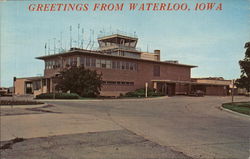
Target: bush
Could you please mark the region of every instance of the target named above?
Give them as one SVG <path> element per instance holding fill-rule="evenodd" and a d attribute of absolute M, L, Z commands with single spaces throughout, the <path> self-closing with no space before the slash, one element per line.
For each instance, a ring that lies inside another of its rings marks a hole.
<path fill-rule="evenodd" d="M 96 70 L 92 70 L 86 69 L 83 67 L 71 67 L 71 68 L 61 71 L 59 75 L 54 79 L 55 83 L 57 83 L 56 88 L 56 90 L 59 90 L 63 92 L 66 92 L 70 90 L 70 92 L 79 94 L 80 96 L 85 97 L 95 97 L 100 95 L 100 92 L 103 81 L 102 80 L 102 74 L 98 74 Z"/>
<path fill-rule="evenodd" d="M 39 95 L 38 96 L 37 94 L 36 99 L 54 99 L 54 95 L 55 95 L 55 99 L 79 99 L 81 98 L 78 94 L 74 93 L 54 93 L 56 94 L 50 93 L 44 93 Z"/>
<path fill-rule="evenodd" d="M 139 89 L 138 89 L 133 92 L 129 92 L 125 94 L 125 97 L 140 97 L 138 98 L 143 97 L 145 97 L 145 89 L 143 88 Z M 164 96 L 164 94 L 159 92 L 157 92 L 153 89 L 148 89 L 148 92 L 147 93 L 148 97 L 160 96 Z"/>

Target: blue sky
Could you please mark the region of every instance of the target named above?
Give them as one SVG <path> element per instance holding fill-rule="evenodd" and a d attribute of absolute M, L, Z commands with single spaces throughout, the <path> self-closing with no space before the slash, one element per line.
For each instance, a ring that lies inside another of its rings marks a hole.
<path fill-rule="evenodd" d="M 250 0 L 211 0 L 211 2 L 222 3 L 223 11 L 202 11 L 198 12 L 192 11 L 176 11 L 172 12 L 168 11 L 135 11 L 131 12 L 126 9 L 120 12 L 95 12 L 91 11 L 85 12 L 30 12 L 27 8 L 29 3 L 57 3 L 60 1 L 35 1 L 24 2 L 22 1 L 0 2 L 1 34 L 1 81 L 0 85 L 6 87 L 12 85 L 13 77 L 28 77 L 32 76 L 43 75 L 44 62 L 34 58 L 44 55 L 44 45 L 50 39 L 53 48 L 53 38 L 60 39 L 60 34 L 62 31 L 63 46 L 66 44 L 69 49 L 69 28 L 72 24 L 74 40 L 77 40 L 77 25 L 80 24 L 84 29 L 84 44 L 86 45 L 90 37 L 90 28 L 95 31 L 94 38 L 103 28 L 107 33 L 110 29 L 114 31 L 118 29 L 125 32 L 132 33 L 136 32 L 139 39 L 138 47 L 146 52 L 148 46 L 149 51 L 156 49 L 161 49 L 161 60 L 179 60 L 180 63 L 189 64 L 199 66 L 192 70 L 192 77 L 223 77 L 226 79 L 238 78 L 240 75 L 239 60 L 244 58 L 245 51 L 244 46 L 245 42 L 250 41 Z M 137 0 L 136 3 L 149 2 L 166 2 L 186 2 L 192 7 L 194 2 L 207 2 L 198 0 L 182 1 L 178 0 L 166 1 L 159 0 L 155 1 L 149 0 Z M 96 0 L 82 1 L 74 1 L 74 3 L 100 3 L 104 2 L 109 3 L 122 3 L 126 1 L 120 0 L 108 0 L 94 1 Z M 73 2 L 65 0 L 60 2 L 67 3 Z M 128 0 L 126 3 L 133 2 Z"/>

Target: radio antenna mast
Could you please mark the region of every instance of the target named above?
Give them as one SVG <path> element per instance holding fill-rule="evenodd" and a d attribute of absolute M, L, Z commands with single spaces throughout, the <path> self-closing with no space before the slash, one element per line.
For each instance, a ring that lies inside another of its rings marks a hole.
<path fill-rule="evenodd" d="M 62 32 L 60 32 L 60 47 L 59 52 L 62 52 L 63 51 L 62 42 Z"/>
<path fill-rule="evenodd" d="M 53 38 L 54 42 L 54 55 L 56 52 L 56 38 Z"/>
<path fill-rule="evenodd" d="M 94 30 L 92 30 L 92 36 L 93 34 L 92 43 L 92 44 L 90 49 L 91 51 L 94 45 Z"/>
<path fill-rule="evenodd" d="M 82 28 L 82 34 L 81 47 L 83 49 L 84 36 L 84 28 Z"/>
<path fill-rule="evenodd" d="M 80 39 L 79 34 L 80 24 L 78 24 L 78 43 L 77 47 L 79 48 L 80 47 L 79 44 Z"/>
<path fill-rule="evenodd" d="M 72 26 L 70 24 L 70 50 L 72 47 Z"/>
<path fill-rule="evenodd" d="M 90 29 L 90 39 L 88 44 L 86 48 L 87 49 L 91 43 L 91 35 L 92 29 Z"/>
<path fill-rule="evenodd" d="M 45 57 L 47 53 L 47 41 L 45 44 Z"/>
<path fill-rule="evenodd" d="M 50 38 L 48 41 L 48 55 L 50 55 Z"/>

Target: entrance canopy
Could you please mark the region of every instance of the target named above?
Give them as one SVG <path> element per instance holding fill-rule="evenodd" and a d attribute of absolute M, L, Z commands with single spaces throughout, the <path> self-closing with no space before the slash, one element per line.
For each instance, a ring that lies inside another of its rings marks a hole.
<path fill-rule="evenodd" d="M 164 83 L 176 83 L 183 84 L 198 85 L 203 85 L 218 86 L 228 86 L 228 84 L 224 84 L 214 83 L 202 83 L 187 81 L 183 81 L 169 80 L 150 80 L 153 82 L 157 82 L 161 83 L 159 82 Z"/>

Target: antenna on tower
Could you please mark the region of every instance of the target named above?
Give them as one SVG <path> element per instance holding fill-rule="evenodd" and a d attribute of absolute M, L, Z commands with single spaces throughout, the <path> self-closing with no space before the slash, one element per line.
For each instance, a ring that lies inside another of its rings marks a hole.
<path fill-rule="evenodd" d="M 48 55 L 50 55 L 50 38 L 48 41 Z"/>
<path fill-rule="evenodd" d="M 66 50 L 67 47 L 67 42 L 65 40 L 65 52 L 67 49 Z"/>
<path fill-rule="evenodd" d="M 82 34 L 81 47 L 83 49 L 84 36 L 84 28 L 82 28 Z"/>
<path fill-rule="evenodd" d="M 63 51 L 62 42 L 62 32 L 60 32 L 60 47 L 59 52 L 62 52 Z"/>
<path fill-rule="evenodd" d="M 90 39 L 88 44 L 86 48 L 87 49 L 91 43 L 91 35 L 92 29 L 90 29 Z"/>
<path fill-rule="evenodd" d="M 80 47 L 79 44 L 80 39 L 79 34 L 80 24 L 78 24 L 78 42 L 77 40 L 78 46 L 77 44 L 78 48 Z"/>
<path fill-rule="evenodd" d="M 94 30 L 92 30 L 93 39 L 92 40 L 92 44 L 90 49 L 91 51 L 94 45 Z"/>
<path fill-rule="evenodd" d="M 72 26 L 70 24 L 70 50 L 72 47 Z"/>
<path fill-rule="evenodd" d="M 47 53 L 47 41 L 45 44 L 45 57 Z"/>
<path fill-rule="evenodd" d="M 54 55 L 56 52 L 56 38 L 53 38 L 54 42 Z"/>

